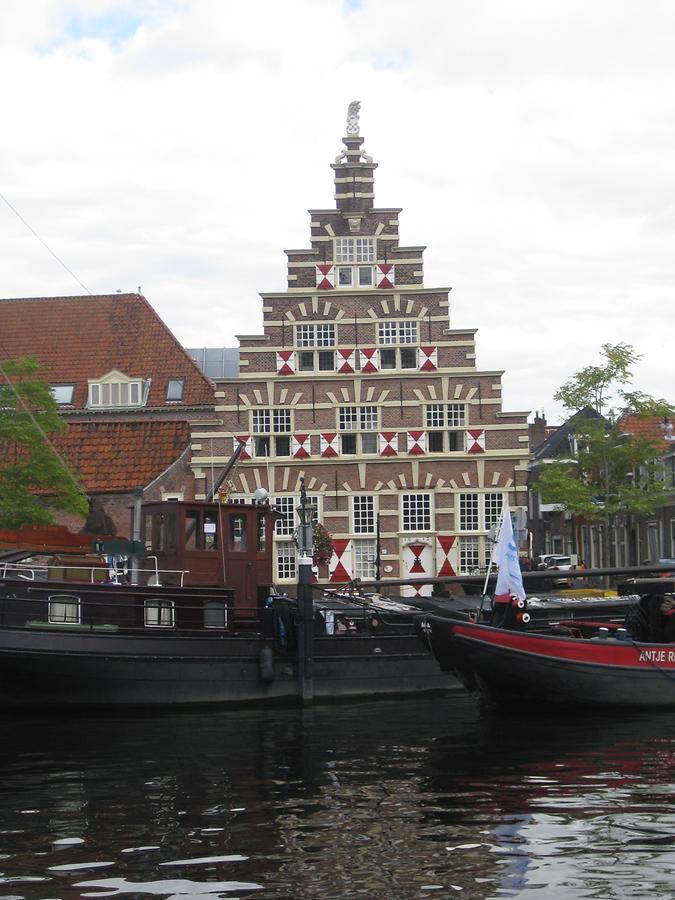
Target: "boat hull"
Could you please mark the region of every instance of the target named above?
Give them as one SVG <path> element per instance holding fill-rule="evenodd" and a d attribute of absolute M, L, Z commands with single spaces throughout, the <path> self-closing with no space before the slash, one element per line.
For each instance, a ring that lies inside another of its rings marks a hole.
<path fill-rule="evenodd" d="M 163 706 L 205 704 L 264 704 L 301 700 L 297 655 L 276 651 L 272 643 L 258 635 L 241 635 L 173 637 L 88 633 L 53 632 L 21 628 L 0 630 L 0 706 L 22 708 L 41 706 Z M 442 673 L 411 630 L 411 634 L 384 636 L 350 635 L 315 638 L 311 689 L 314 699 L 333 700 L 444 691 L 460 687 L 452 676 Z"/>
<path fill-rule="evenodd" d="M 598 706 L 616 706 L 650 708 L 675 708 L 675 645 L 641 644 L 629 640 L 597 639 L 591 640 L 521 632 L 468 623 L 452 622 L 431 616 L 426 620 L 425 631 L 433 652 L 444 670 L 455 672 L 467 687 L 492 704 L 525 706 L 532 701 L 565 703 Z"/>

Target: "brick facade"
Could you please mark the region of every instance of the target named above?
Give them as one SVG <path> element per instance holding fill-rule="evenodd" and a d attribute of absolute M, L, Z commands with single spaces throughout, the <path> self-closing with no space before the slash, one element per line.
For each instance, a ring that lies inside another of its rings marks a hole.
<path fill-rule="evenodd" d="M 216 411 L 223 425 L 192 430 L 192 461 L 198 497 L 205 494 L 240 438 L 247 444 L 228 486 L 231 497 L 249 499 L 257 488 L 264 487 L 286 515 L 277 525 L 278 582 L 294 581 L 293 507 L 297 506 L 302 475 L 309 497 L 316 498 L 319 518 L 333 536 L 335 552 L 329 566 L 318 571 L 320 582 L 373 577 L 377 522 L 379 518 L 381 576 L 395 578 L 458 573 L 484 567 L 490 545 L 487 538 L 503 500 L 508 497 L 511 508 L 526 507 L 526 469 L 529 458 L 527 412 L 502 412 L 501 371 L 479 371 L 476 367 L 475 330 L 449 328 L 449 288 L 423 287 L 423 246 L 399 247 L 398 209 L 374 209 L 374 162 L 361 150 L 362 138 L 353 135 L 343 138 L 346 150 L 334 162 L 336 209 L 310 209 L 310 249 L 288 250 L 288 290 L 282 293 L 263 293 L 264 335 L 240 336 L 240 377 L 216 381 Z"/>

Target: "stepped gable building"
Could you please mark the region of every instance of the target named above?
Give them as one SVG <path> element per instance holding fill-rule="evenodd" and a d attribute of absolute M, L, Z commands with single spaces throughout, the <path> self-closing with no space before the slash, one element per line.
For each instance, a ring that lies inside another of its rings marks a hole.
<path fill-rule="evenodd" d="M 364 151 L 357 113 L 351 106 L 344 148 L 334 162 L 335 208 L 310 209 L 310 248 L 288 250 L 288 289 L 281 293 L 263 293 L 264 334 L 240 337 L 239 375 L 217 378 L 216 410 L 223 428 L 194 430 L 192 463 L 199 497 L 207 494 L 213 477 L 240 440 L 245 447 L 229 484 L 230 497 L 250 500 L 257 488 L 266 488 L 280 514 L 275 535 L 278 582 L 297 579 L 295 539 L 301 476 L 319 519 L 333 536 L 334 553 L 329 565 L 318 570 L 318 581 L 336 583 L 376 577 L 377 532 L 380 536 L 380 573 L 383 578 L 447 575 L 483 570 L 492 548 L 487 536 L 508 496 L 511 508 L 526 507 L 528 448 L 527 412 L 502 412 L 501 372 L 476 369 L 475 329 L 450 329 L 448 287 L 424 287 L 423 247 L 399 245 L 399 208 L 374 206 L 374 176 L 377 165 Z"/>
<path fill-rule="evenodd" d="M 189 463 L 190 432 L 195 424 L 214 421 L 214 386 L 189 356 L 142 295 L 117 293 L 109 295 L 0 299 L 0 359 L 34 356 L 39 360 L 68 427 L 54 442 L 91 499 L 96 498 L 113 521 L 118 534 L 130 536 L 130 512 L 136 491 L 143 490 L 143 499 L 194 498 L 194 481 Z M 63 513 L 60 521 L 76 529 L 83 523 Z"/>

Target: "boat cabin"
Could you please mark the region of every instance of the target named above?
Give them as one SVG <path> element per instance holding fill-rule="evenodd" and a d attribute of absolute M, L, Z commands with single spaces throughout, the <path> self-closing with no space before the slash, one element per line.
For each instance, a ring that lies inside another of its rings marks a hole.
<path fill-rule="evenodd" d="M 170 501 L 142 505 L 142 540 L 145 546 L 146 562 L 154 562 L 164 584 L 192 586 L 226 586 L 234 591 L 234 615 L 241 617 L 253 616 L 272 590 L 273 548 L 273 525 L 274 511 L 267 505 Z"/>

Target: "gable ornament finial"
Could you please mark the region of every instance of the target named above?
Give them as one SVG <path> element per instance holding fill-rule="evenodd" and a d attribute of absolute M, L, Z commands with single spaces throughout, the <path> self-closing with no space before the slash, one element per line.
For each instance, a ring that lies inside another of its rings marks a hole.
<path fill-rule="evenodd" d="M 347 125 L 347 135 L 359 135 L 359 127 L 360 129 L 359 121 L 360 101 L 351 101 L 348 108 Z"/>

